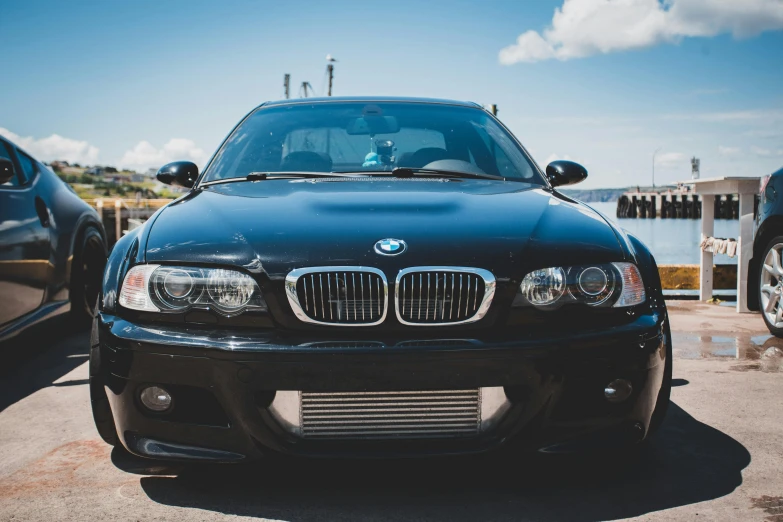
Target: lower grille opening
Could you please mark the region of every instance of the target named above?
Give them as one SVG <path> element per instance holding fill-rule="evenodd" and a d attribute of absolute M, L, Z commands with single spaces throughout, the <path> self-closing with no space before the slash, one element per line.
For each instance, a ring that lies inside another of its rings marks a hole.
<path fill-rule="evenodd" d="M 301 433 L 304 438 L 332 439 L 395 439 L 460 437 L 477 435 L 481 424 L 479 390 L 462 390 L 316 393 L 301 392 Z"/>

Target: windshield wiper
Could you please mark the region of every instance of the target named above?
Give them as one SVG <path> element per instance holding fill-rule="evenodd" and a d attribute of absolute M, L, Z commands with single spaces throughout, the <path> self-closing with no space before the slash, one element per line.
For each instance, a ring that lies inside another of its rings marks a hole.
<path fill-rule="evenodd" d="M 250 172 L 247 176 L 221 179 L 201 183 L 199 187 L 209 186 L 217 184 L 253 181 L 259 181 L 271 179 L 296 179 L 300 178 L 345 177 L 351 177 L 341 173 L 311 172 L 301 171 L 303 172 Z"/>
<path fill-rule="evenodd" d="M 397 167 L 390 172 L 392 176 L 403 178 L 409 178 L 418 175 L 459 178 L 480 179 L 487 179 L 505 181 L 504 177 L 487 174 L 470 173 L 464 172 L 437 169 L 421 168 Z"/>
<path fill-rule="evenodd" d="M 487 174 L 471 173 L 459 171 L 425 168 L 397 167 L 391 170 L 366 170 L 344 171 L 338 171 L 342 174 L 360 174 L 366 176 L 385 176 L 403 178 L 410 178 L 416 175 L 451 178 L 487 179 L 505 181 L 506 178 L 499 176 Z"/>

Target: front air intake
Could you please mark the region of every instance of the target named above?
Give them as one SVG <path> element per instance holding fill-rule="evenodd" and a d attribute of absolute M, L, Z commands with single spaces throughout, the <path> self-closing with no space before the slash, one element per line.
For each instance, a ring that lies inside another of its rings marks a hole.
<path fill-rule="evenodd" d="M 481 421 L 479 389 L 466 390 L 414 391 L 366 392 L 301 393 L 301 423 L 302 436 L 306 438 L 345 439 L 434 438 L 474 436 L 479 433 Z"/>

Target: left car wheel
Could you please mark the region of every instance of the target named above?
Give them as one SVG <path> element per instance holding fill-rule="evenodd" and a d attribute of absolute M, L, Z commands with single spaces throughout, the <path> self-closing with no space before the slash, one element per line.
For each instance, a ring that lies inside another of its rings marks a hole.
<path fill-rule="evenodd" d="M 103 273 L 107 258 L 107 249 L 101 234 L 94 228 L 87 228 L 83 233 L 79 242 L 74 250 L 74 256 L 71 268 L 70 287 L 71 314 L 75 325 L 80 328 L 87 328 L 91 324 L 101 285 Z"/>

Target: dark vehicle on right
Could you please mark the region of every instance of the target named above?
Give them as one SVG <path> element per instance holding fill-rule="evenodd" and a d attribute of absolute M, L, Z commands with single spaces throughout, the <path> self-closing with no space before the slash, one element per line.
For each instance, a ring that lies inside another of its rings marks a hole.
<path fill-rule="evenodd" d="M 772 334 L 778 337 L 783 337 L 783 303 L 780 298 L 783 291 L 783 263 L 780 259 L 783 255 L 783 198 L 780 197 L 783 192 L 783 167 L 772 174 L 761 178 L 759 201 L 754 230 L 753 257 L 750 262 L 748 293 L 748 305 L 751 310 L 759 310 L 767 327 Z"/>

